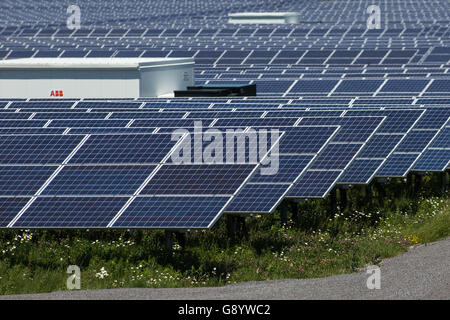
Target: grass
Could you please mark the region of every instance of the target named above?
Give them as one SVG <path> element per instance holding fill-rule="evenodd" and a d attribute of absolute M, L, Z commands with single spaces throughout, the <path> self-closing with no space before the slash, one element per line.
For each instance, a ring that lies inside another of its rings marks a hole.
<path fill-rule="evenodd" d="M 431 242 L 450 235 L 450 197 L 438 197 L 418 198 L 414 201 L 404 198 L 386 202 L 382 208 L 367 208 L 361 211 L 350 209 L 330 217 L 326 213 L 326 202 L 310 202 L 301 206 L 302 215 L 295 221 L 290 220 L 287 225 L 281 225 L 277 214 L 250 217 L 246 218 L 247 232 L 236 239 L 228 237 L 226 219 L 221 219 L 211 231 L 196 231 L 189 234 L 183 249 L 175 240 L 172 250 L 165 248 L 164 231 L 126 230 L 121 231 L 77 230 L 0 230 L 0 294 L 34 293 L 66 290 L 67 271 L 68 265 L 78 265 L 81 270 L 81 289 L 117 288 L 122 287 L 174 287 L 219 286 L 237 282 L 274 279 L 323 277 L 338 274 L 355 272 L 369 264 L 374 264 L 405 251 L 412 245 Z"/>

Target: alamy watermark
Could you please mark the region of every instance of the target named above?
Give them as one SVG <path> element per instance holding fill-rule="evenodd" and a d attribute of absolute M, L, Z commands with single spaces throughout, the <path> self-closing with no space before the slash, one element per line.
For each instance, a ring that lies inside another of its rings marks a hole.
<path fill-rule="evenodd" d="M 201 121 L 195 121 L 193 130 L 183 129 L 184 128 L 173 130 L 171 140 L 179 142 L 171 156 L 172 163 L 177 164 L 260 164 L 260 175 L 273 175 L 277 173 L 279 168 L 279 141 L 281 134 L 278 129 L 255 129 L 249 128 L 245 129 L 226 129 L 222 131 L 216 128 L 211 128 L 204 130 Z"/>
<path fill-rule="evenodd" d="M 72 290 L 77 289 L 78 291 L 81 287 L 81 272 L 80 268 L 76 265 L 69 265 L 66 272 L 71 275 L 67 278 L 66 285 L 66 286 L 68 290 Z"/>
<path fill-rule="evenodd" d="M 81 10 L 79 6 L 77 5 L 70 5 L 67 9 L 67 14 L 71 15 L 67 18 L 66 24 L 68 29 L 71 30 L 77 30 L 81 28 Z"/>
<path fill-rule="evenodd" d="M 371 5 L 367 8 L 366 13 L 370 15 L 369 16 L 367 20 L 367 29 L 371 30 L 374 29 L 381 29 L 381 10 L 379 6 L 377 5 Z"/>
<path fill-rule="evenodd" d="M 377 266 L 368 266 L 366 272 L 368 274 L 370 274 L 366 282 L 367 288 L 371 290 L 377 289 L 381 289 L 381 269 Z"/>

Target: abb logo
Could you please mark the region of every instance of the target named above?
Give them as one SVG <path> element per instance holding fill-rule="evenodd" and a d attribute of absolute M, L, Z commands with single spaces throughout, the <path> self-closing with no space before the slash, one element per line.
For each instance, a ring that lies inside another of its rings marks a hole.
<path fill-rule="evenodd" d="M 50 96 L 51 97 L 63 97 L 63 90 L 52 90 Z"/>

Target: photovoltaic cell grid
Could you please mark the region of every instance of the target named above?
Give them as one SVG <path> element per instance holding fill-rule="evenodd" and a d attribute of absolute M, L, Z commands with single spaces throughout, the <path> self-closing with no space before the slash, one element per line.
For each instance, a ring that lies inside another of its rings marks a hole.
<path fill-rule="evenodd" d="M 58 166 L 28 166 L 22 168 L 18 166 L 0 167 L 3 174 L 1 181 L 2 196 L 27 194 L 33 196 L 8 222 L 12 215 L 10 202 L 5 212 L 4 223 L 9 227 L 76 228 L 82 227 L 101 228 L 107 227 L 113 221 L 120 227 L 127 220 L 127 227 L 147 227 L 200 228 L 208 227 L 221 212 L 225 204 L 237 190 L 255 168 L 257 164 L 215 165 L 164 165 L 171 152 L 175 151 L 177 146 L 170 135 L 152 134 L 154 135 L 113 135 L 85 136 L 77 146 L 70 152 Z M 137 219 L 143 213 L 135 210 L 142 208 L 153 208 L 159 211 L 145 213 L 146 219 Z M 11 180 L 22 179 L 11 188 Z M 32 155 L 43 148 L 38 146 L 32 151 Z M 182 208 L 196 208 L 195 211 L 186 211 Z M 65 136 L 65 138 L 79 138 L 76 136 Z M 177 202 L 177 210 L 171 206 Z M 26 153 L 17 160 L 21 162 Z M 138 207 L 138 203 L 146 205 Z M 139 199 L 142 195 L 146 200 Z"/>
<path fill-rule="evenodd" d="M 319 122 L 319 124 L 323 124 L 323 122 Z M 358 126 L 356 126 L 354 127 L 358 128 Z M 281 123 L 283 123 L 282 121 Z M 349 118 L 350 118 L 350 117 L 349 116 Z M 361 127 L 361 126 L 360 125 L 360 127 Z"/>
<path fill-rule="evenodd" d="M 415 124 L 416 124 L 426 111 L 422 110 L 403 110 L 401 111 L 380 111 L 380 113 L 386 115 L 386 119 L 371 138 L 362 149 L 354 161 L 345 171 L 339 179 L 339 183 L 344 184 L 366 184 L 370 182 L 374 176 L 378 175 L 378 171 L 385 162 L 388 161 L 395 148 L 408 136 Z M 371 111 L 353 111 L 349 113 L 355 115 L 372 114 L 378 114 Z M 393 162 L 393 166 L 397 166 L 397 162 Z"/>
<path fill-rule="evenodd" d="M 426 4 L 420 1 L 387 4 L 387 20 L 402 22 L 379 30 L 367 30 L 358 8 L 367 6 L 365 1 L 356 6 L 343 2 L 334 2 L 319 10 L 312 3 L 306 6 L 289 1 L 283 4 L 291 9 L 300 9 L 314 21 L 335 21 L 311 27 L 297 26 L 226 26 L 226 14 L 213 4 L 215 12 L 220 12 L 213 21 L 192 19 L 210 11 L 206 1 L 180 9 L 181 2 L 174 6 L 156 1 L 152 9 L 125 5 L 119 14 L 111 15 L 93 12 L 91 21 L 103 21 L 105 17 L 117 16 L 121 23 L 120 28 L 106 26 L 101 28 L 87 25 L 81 30 L 68 32 L 63 28 L 48 27 L 44 21 L 33 21 L 33 27 L 22 26 L 0 29 L 0 36 L 11 37 L 0 42 L 0 58 L 73 56 L 86 57 L 153 56 L 170 57 L 195 56 L 199 71 L 195 76 L 200 82 L 240 81 L 258 83 L 258 91 L 267 98 L 285 95 L 288 101 L 274 102 L 272 109 L 297 108 L 398 108 L 427 106 L 426 112 L 416 124 L 414 112 L 385 113 L 386 119 L 340 176 L 338 181 L 368 181 L 381 161 L 396 172 L 411 170 L 430 171 L 445 167 L 449 145 L 448 128 L 444 126 L 448 116 L 448 66 L 450 51 L 447 46 L 448 28 L 438 21 L 449 21 L 442 1 L 433 1 L 436 11 L 422 10 Z M 271 112 L 267 102 L 260 97 L 238 103 L 191 102 L 174 99 L 163 102 L 155 100 L 143 105 L 142 101 L 117 102 L 93 101 L 32 102 L 16 101 L 11 104 L 0 102 L 0 108 L 18 112 L 3 115 L 1 123 L 0 134 L 40 134 L 50 150 L 42 150 L 38 139 L 25 140 L 33 145 L 29 158 L 26 148 L 12 147 L 12 154 L 0 149 L 2 165 L 0 204 L 0 221 L 10 219 L 31 200 L 30 195 L 40 194 L 29 208 L 33 223 L 47 226 L 53 212 L 46 207 L 71 212 L 60 226 L 83 227 L 85 220 L 92 224 L 104 224 L 112 217 L 85 195 L 83 204 L 71 193 L 88 190 L 118 194 L 131 191 L 148 172 L 160 165 L 147 154 L 134 155 L 117 153 L 120 159 L 113 163 L 100 152 L 114 152 L 96 145 L 98 153 L 93 152 L 95 163 L 89 163 L 89 152 L 78 158 L 78 151 L 70 157 L 71 146 L 81 144 L 73 134 L 94 134 L 85 141 L 86 146 L 98 134 L 111 134 L 152 133 L 161 124 L 160 132 L 168 132 L 177 124 L 189 124 L 182 121 L 165 121 L 166 118 L 179 119 L 187 115 L 167 114 L 167 109 L 180 110 L 190 103 L 192 108 L 218 108 L 223 109 L 257 107 L 265 113 L 255 117 L 284 117 Z M 129 224 L 143 227 L 149 224 L 165 228 L 168 222 L 162 211 L 170 204 L 171 225 L 191 223 L 204 226 L 228 199 L 215 194 L 216 202 L 206 203 L 211 197 L 205 196 L 199 208 L 192 204 L 200 200 L 195 196 L 186 203 L 177 196 L 151 194 L 134 198 L 103 195 L 103 207 L 123 210 L 122 215 L 113 217 L 116 226 L 125 227 Z M 288 172 L 299 173 L 312 155 L 302 153 L 300 158 L 288 153 L 281 156 L 279 183 L 262 184 L 265 177 L 253 177 L 259 184 L 242 187 L 255 209 L 264 211 L 260 195 L 275 203 L 285 192 L 283 182 L 289 178 Z M 313 154 L 318 159 L 317 166 L 343 167 L 346 157 L 366 134 L 357 124 L 341 124 L 341 130 L 334 136 L 333 143 L 323 148 L 329 159 Z M 321 186 L 335 184 L 337 171 L 316 171 L 312 174 L 304 173 L 304 189 L 308 186 L 320 193 Z M 230 118 L 219 122 L 220 128 L 233 123 L 246 126 L 251 114 L 231 115 L 206 113 L 186 117 L 202 119 Z M 86 115 L 43 114 L 40 109 L 55 110 L 67 109 L 91 111 L 96 108 L 108 112 Z M 118 114 L 114 111 L 164 108 L 163 115 Z M 20 20 L 43 18 L 38 5 L 19 13 L 27 17 Z M 254 122 L 260 129 L 266 124 L 292 126 L 291 119 Z M 314 124 L 324 120 L 309 120 L 307 115 L 289 114 L 288 118 L 303 117 L 297 125 Z M 53 201 L 45 192 L 63 192 L 67 201 Z M 58 169 L 58 173 L 49 185 L 40 192 L 40 186 Z M 344 154 L 335 153 L 339 139 L 347 145 Z M 17 14 L 12 7 L 6 9 L 0 20 Z M 277 9 L 273 3 L 258 4 L 258 8 Z M 49 39 L 53 34 L 64 39 L 63 45 Z M 295 145 L 284 146 L 279 149 L 295 153 Z M 233 1 L 228 0 L 218 5 L 231 9 Z M 81 220 L 77 221 L 75 210 L 92 209 L 80 214 Z M 21 182 L 15 185 L 5 182 L 17 176 Z M 194 184 L 193 193 L 204 189 Z M 359 111 L 349 110 L 345 114 L 357 115 Z M 89 215 L 93 211 L 101 213 L 98 217 Z M 323 114 L 322 117 L 336 117 L 340 115 Z M 58 182 L 56 190 L 52 190 L 52 182 Z M 73 190 L 67 185 L 71 181 L 75 182 Z M 69 136 L 58 141 L 56 135 Z M 49 145 L 54 143 L 61 145 L 61 149 Z M 101 146 L 109 141 L 98 139 Z M 116 185 L 122 178 L 128 182 Z M 52 139 L 44 138 L 50 134 L 55 135 Z M 193 215 L 187 216 L 185 208 Z M 60 164 L 69 157 L 67 164 Z M 295 50 L 300 46 L 307 49 Z"/>
<path fill-rule="evenodd" d="M 330 140 L 339 130 L 339 126 L 317 127 L 300 126 L 296 128 L 285 129 L 285 134 L 281 140 L 278 148 L 279 154 L 271 154 L 271 166 L 276 165 L 276 174 L 265 174 L 260 170 L 254 172 L 244 187 L 231 201 L 224 211 L 236 213 L 272 212 L 292 185 L 299 179 L 320 151 L 327 145 Z M 256 191 L 265 191 L 259 193 Z"/>
<path fill-rule="evenodd" d="M 434 116 L 438 117 L 441 121 L 429 121 L 430 119 L 426 112 L 417 122 L 404 140 L 395 148 L 393 153 L 382 166 L 376 175 L 382 177 L 405 177 L 410 170 L 419 171 L 442 171 L 447 167 L 447 162 L 442 166 L 443 170 L 436 170 L 437 167 L 436 162 L 441 163 L 446 161 L 442 159 L 446 152 L 431 154 L 428 150 L 429 145 L 438 137 L 445 132 L 445 124 L 448 123 L 448 113 L 443 110 L 437 109 L 437 113 L 432 112 Z M 443 136 L 443 144 L 450 147 L 450 141 Z M 419 166 L 415 167 L 416 162 L 419 162 Z M 428 168 L 430 170 L 421 170 Z M 444 123 L 440 125 L 443 121 Z"/>
<path fill-rule="evenodd" d="M 292 198 L 324 198 L 339 180 L 339 178 L 353 161 L 367 142 L 386 120 L 386 117 L 349 117 L 350 121 L 342 122 L 342 127 L 346 124 L 356 132 L 354 136 L 359 137 L 359 141 L 351 137 L 347 142 L 344 137 L 350 137 L 350 135 L 345 135 L 340 138 L 338 133 L 331 141 L 321 152 L 314 161 L 304 176 L 300 177 L 285 196 Z M 358 130 L 364 133 L 359 135 Z"/>
<path fill-rule="evenodd" d="M 412 169 L 412 170 L 417 171 L 445 171 L 449 167 L 450 163 L 450 126 L 446 126 L 438 133 L 431 144 L 429 148 L 424 151 Z M 450 121 L 450 118 L 447 122 L 447 125 Z"/>

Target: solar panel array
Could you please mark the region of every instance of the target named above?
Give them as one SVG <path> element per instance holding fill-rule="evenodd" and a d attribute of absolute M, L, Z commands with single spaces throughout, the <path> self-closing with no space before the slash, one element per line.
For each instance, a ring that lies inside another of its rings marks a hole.
<path fill-rule="evenodd" d="M 151 9 L 141 1 L 79 1 L 82 12 L 82 29 L 69 31 L 66 26 L 66 3 L 43 0 L 33 2 L 4 0 L 0 5 L 0 59 L 31 57 L 105 57 L 193 57 L 196 62 L 195 75 L 197 85 L 257 84 L 258 97 L 116 99 L 112 100 L 28 99 L 0 100 L 0 228 L 155 228 L 180 229 L 211 228 L 224 213 L 272 213 L 283 199 L 323 198 L 338 185 L 368 184 L 378 177 L 405 177 L 410 171 L 443 172 L 450 167 L 450 57 L 449 2 L 440 0 L 379 1 L 382 12 L 382 29 L 367 30 L 365 9 L 373 3 L 369 1 L 285 1 L 251 0 L 244 5 L 237 1 L 152 1 Z M 299 11 L 303 23 L 295 25 L 227 25 L 228 11 Z M 227 150 L 217 147 L 211 154 L 216 162 L 206 164 L 196 157 L 196 150 L 207 150 L 210 140 L 194 143 L 197 124 L 212 135 L 232 130 L 237 132 L 231 144 L 236 148 L 232 163 L 226 161 Z M 267 149 L 250 144 L 238 145 L 237 140 L 250 142 L 250 132 L 268 132 Z M 264 174 L 269 158 L 276 167 L 274 174 Z M 188 164 L 174 161 L 176 155 L 187 156 Z M 174 137 L 174 132 L 182 128 L 182 133 Z M 261 156 L 256 159 L 250 157 L 255 152 Z"/>

